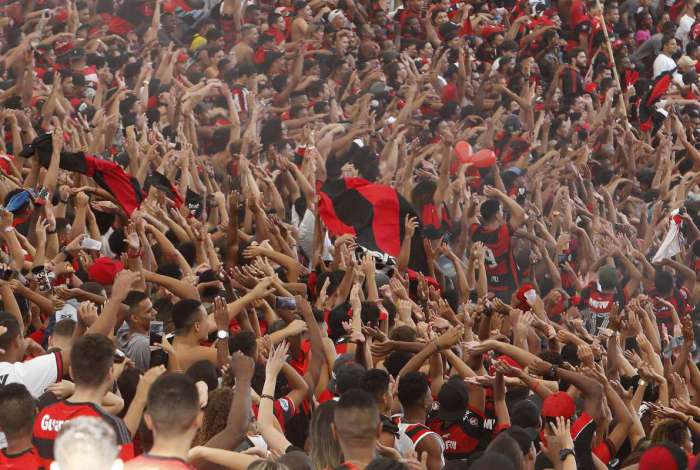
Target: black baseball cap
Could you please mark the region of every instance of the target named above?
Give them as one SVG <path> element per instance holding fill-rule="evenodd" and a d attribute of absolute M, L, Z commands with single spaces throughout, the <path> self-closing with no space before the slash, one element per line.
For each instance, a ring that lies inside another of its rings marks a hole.
<path fill-rule="evenodd" d="M 467 387 L 462 378 L 458 376 L 453 376 L 444 383 L 439 392 L 437 398 L 440 405 L 438 412 L 438 416 L 441 420 L 450 422 L 462 420 L 468 405 L 469 399 L 469 395 Z"/>

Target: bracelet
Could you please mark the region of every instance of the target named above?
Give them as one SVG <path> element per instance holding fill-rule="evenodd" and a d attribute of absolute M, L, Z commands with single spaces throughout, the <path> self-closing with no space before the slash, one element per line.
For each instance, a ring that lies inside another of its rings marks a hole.
<path fill-rule="evenodd" d="M 647 382 L 645 380 L 641 379 L 638 382 L 638 386 L 646 386 L 647 384 Z"/>
<path fill-rule="evenodd" d="M 48 235 L 52 235 L 57 233 L 58 232 L 54 229 L 55 230 L 48 230 L 47 228 L 46 233 Z"/>
<path fill-rule="evenodd" d="M 143 253 L 143 250 L 139 250 L 138 252 L 132 252 L 132 250 L 129 250 L 128 253 L 128 258 L 133 259 L 139 258 L 142 257 Z"/>
<path fill-rule="evenodd" d="M 271 395 L 265 394 L 261 394 L 260 397 L 261 401 L 263 399 L 270 399 L 272 401 L 276 400 Z"/>
<path fill-rule="evenodd" d="M 538 381 L 535 381 L 531 387 L 530 387 L 533 392 L 536 392 L 538 390 L 539 386 L 540 385 Z"/>

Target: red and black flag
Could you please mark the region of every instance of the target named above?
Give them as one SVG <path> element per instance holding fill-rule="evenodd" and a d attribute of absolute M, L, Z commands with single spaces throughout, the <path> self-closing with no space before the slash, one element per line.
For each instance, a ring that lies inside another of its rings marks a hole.
<path fill-rule="evenodd" d="M 183 199 L 175 185 L 164 175 L 159 172 L 154 170 L 149 175 L 146 179 L 144 186 L 146 192 L 148 192 L 148 188 L 152 186 L 164 192 L 166 196 L 174 203 L 176 208 L 179 208 L 183 204 Z"/>
<path fill-rule="evenodd" d="M 355 234 L 357 243 L 366 249 L 385 253 L 398 258 L 405 231 L 404 223 L 406 214 L 419 219 L 412 205 L 393 188 L 387 185 L 376 184 L 361 178 L 343 178 L 326 181 L 320 189 L 319 214 L 332 236 L 339 236 L 345 234 Z M 409 268 L 423 273 L 427 273 L 427 260 L 422 241 L 422 235 L 418 229 L 412 240 Z"/>
<path fill-rule="evenodd" d="M 116 163 L 102 159 L 92 155 L 87 155 L 82 152 L 61 152 L 59 167 L 64 170 L 80 173 L 93 178 L 98 185 L 112 195 L 128 215 L 138 208 L 142 200 L 143 196 L 140 185 L 137 180 L 127 173 Z M 41 165 L 48 169 L 51 160 L 52 150 L 51 134 L 42 134 L 35 139 L 21 151 L 20 156 L 26 158 L 37 156 Z"/>
<path fill-rule="evenodd" d="M 665 95 L 673 81 L 673 74 L 675 70 L 664 72 L 654 79 L 651 87 L 643 97 L 639 105 L 639 116 L 640 128 L 643 132 L 647 132 L 653 129 L 658 129 L 663 122 L 666 116 L 657 110 L 655 104 Z"/>

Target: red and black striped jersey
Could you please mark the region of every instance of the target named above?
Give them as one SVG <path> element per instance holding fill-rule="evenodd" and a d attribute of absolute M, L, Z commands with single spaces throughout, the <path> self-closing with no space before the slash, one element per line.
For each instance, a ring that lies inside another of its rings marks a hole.
<path fill-rule="evenodd" d="M 488 435 L 484 429 L 484 415 L 477 410 L 468 406 L 461 420 L 450 422 L 446 422 L 437 416 L 437 409 L 430 413 L 427 423 L 431 430 L 440 436 L 445 444 L 445 458 L 449 460 L 456 459 L 463 459 L 467 458 L 475 452 L 479 450 L 483 450 L 488 442 L 482 438 Z"/>
<path fill-rule="evenodd" d="M 0 469 L 7 470 L 36 470 L 40 468 L 40 459 L 36 449 L 33 447 L 22 452 L 15 454 L 8 454 L 6 449 L 0 450 Z"/>
<path fill-rule="evenodd" d="M 72 403 L 65 401 L 60 401 L 41 410 L 35 419 L 33 431 L 33 442 L 37 450 L 43 466 L 47 469 L 54 457 L 53 448 L 55 439 L 64 423 L 73 419 L 83 416 L 95 417 L 100 418 L 114 429 L 119 446 L 121 444 L 120 458 L 126 462 L 134 457 L 134 449 L 131 436 L 124 422 L 119 418 L 111 415 L 95 404 L 89 403 Z"/>
<path fill-rule="evenodd" d="M 494 230 L 488 230 L 482 225 L 476 224 L 472 224 L 470 231 L 472 242 L 482 242 L 486 250 L 486 255 L 485 260 L 489 286 L 489 290 L 500 290 L 517 286 L 517 275 L 513 258 L 511 246 L 512 233 L 509 224 L 503 224 L 498 228 Z"/>
<path fill-rule="evenodd" d="M 683 317 L 692 311 L 691 307 L 688 301 L 689 297 L 688 291 L 684 288 L 680 288 L 673 291 L 673 292 L 670 296 L 664 297 L 653 293 L 651 296 L 653 300 L 652 306 L 659 328 L 663 323 L 668 327 L 672 324 L 673 316 L 672 309 L 668 307 L 665 303 L 661 302 L 660 299 L 664 300 L 672 304 L 675 309 L 679 319 Z"/>

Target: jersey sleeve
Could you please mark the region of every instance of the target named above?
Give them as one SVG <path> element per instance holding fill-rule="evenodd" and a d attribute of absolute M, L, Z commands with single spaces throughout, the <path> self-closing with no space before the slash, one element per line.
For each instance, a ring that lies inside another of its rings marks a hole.
<path fill-rule="evenodd" d="M 63 366 L 62 357 L 60 352 L 54 352 L 54 353 L 43 355 L 24 362 L 13 364 L 14 370 L 19 382 L 25 385 L 32 396 L 36 398 L 43 394 L 47 386 L 61 380 L 63 375 Z"/>
<path fill-rule="evenodd" d="M 284 428 L 289 421 L 296 413 L 296 409 L 294 404 L 292 400 L 286 396 L 276 400 L 274 403 L 274 413 L 280 424 Z"/>

